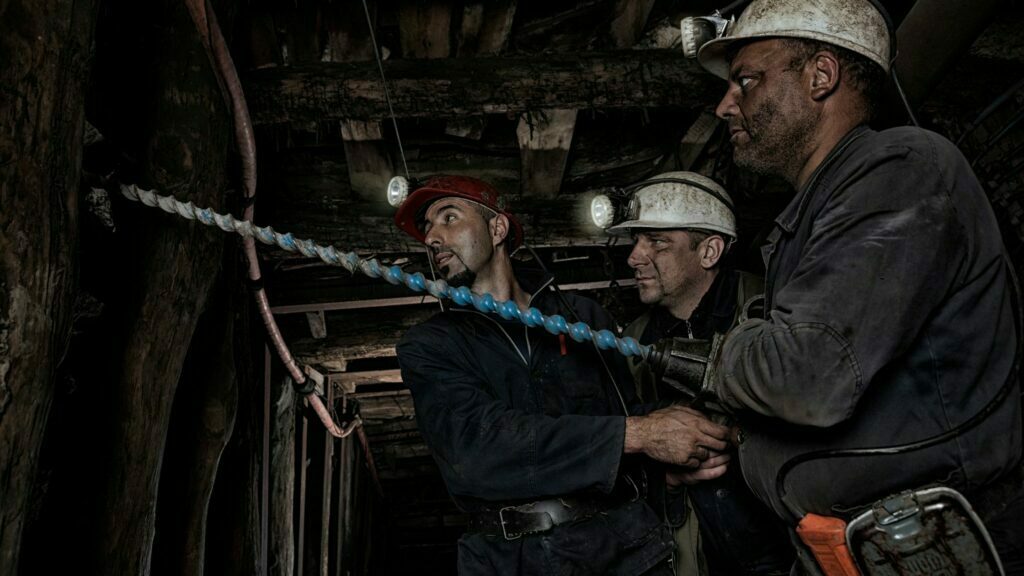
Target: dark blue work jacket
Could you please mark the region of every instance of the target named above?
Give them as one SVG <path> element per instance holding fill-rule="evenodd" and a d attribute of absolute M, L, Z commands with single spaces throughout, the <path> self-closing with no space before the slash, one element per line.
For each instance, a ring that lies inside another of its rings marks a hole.
<path fill-rule="evenodd" d="M 407 332 L 397 348 L 403 380 L 412 392 L 419 426 L 456 504 L 467 512 L 559 496 L 611 493 L 626 459 L 622 458 L 625 418 L 623 407 L 594 346 L 484 313 L 466 309 L 455 309 L 438 314 Z M 459 570 L 461 574 L 642 574 L 669 556 L 672 538 L 643 499 L 582 521 L 509 542 L 500 536 L 466 534 L 459 542 Z M 545 314 L 562 314 L 572 323 L 573 315 L 562 307 L 547 278 L 532 282 L 525 274 L 516 273 L 522 287 L 534 295 L 531 304 Z M 580 319 L 596 330 L 615 327 L 607 313 L 591 300 L 568 294 L 564 295 Z M 635 404 L 631 380 L 622 357 L 604 352 L 604 358 L 628 406 Z"/>
<path fill-rule="evenodd" d="M 1021 403 L 1017 384 L 995 412 L 974 429 L 937 446 L 904 454 L 816 460 L 795 467 L 785 480 L 785 502 L 776 489 L 777 471 L 793 456 L 826 449 L 879 447 L 925 440 L 957 427 L 983 409 L 1011 377 L 1017 348 L 1008 277 L 1000 231 L 986 195 L 963 155 L 947 139 L 922 129 L 906 127 L 877 132 L 861 126 L 845 137 L 782 214 L 766 248 L 768 319 L 745 322 L 727 337 L 720 362 L 725 375 L 720 395 L 726 404 L 739 410 L 746 433 L 740 452 L 743 472 L 753 492 L 793 523 L 804 512 L 834 515 L 895 492 L 932 483 L 945 483 L 970 496 L 1020 464 L 1021 452 Z"/>

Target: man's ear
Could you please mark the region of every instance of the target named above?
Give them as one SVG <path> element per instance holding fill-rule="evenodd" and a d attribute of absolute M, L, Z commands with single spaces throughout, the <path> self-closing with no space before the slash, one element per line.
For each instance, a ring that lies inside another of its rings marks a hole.
<path fill-rule="evenodd" d="M 703 269 L 710 269 L 717 265 L 724 254 L 726 247 L 726 242 L 721 236 L 713 235 L 704 240 L 701 255 L 700 263 Z"/>
<path fill-rule="evenodd" d="M 841 66 L 835 54 L 828 50 L 823 50 L 814 55 L 809 63 L 810 73 L 810 97 L 817 102 L 823 100 L 833 93 L 839 86 L 841 71 Z"/>
<path fill-rule="evenodd" d="M 504 215 L 499 213 L 492 218 L 489 223 L 492 239 L 492 245 L 496 246 L 505 240 L 509 233 L 509 223 L 508 218 Z"/>

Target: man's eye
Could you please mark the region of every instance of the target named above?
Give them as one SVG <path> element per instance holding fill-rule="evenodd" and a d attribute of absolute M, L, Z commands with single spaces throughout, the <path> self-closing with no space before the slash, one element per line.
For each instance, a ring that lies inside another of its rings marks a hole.
<path fill-rule="evenodd" d="M 448 224 L 455 220 L 456 216 L 453 214 L 449 214 L 444 217 L 444 221 L 447 225 Z"/>
<path fill-rule="evenodd" d="M 740 77 L 737 82 L 742 90 L 746 90 L 753 81 L 753 77 Z"/>

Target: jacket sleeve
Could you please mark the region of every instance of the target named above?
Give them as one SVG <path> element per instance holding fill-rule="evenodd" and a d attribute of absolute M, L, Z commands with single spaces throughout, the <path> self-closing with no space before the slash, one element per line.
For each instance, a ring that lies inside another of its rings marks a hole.
<path fill-rule="evenodd" d="M 722 379 L 719 394 L 725 404 L 802 425 L 828 427 L 848 419 L 874 377 L 911 345 L 931 314 L 952 287 L 967 248 L 942 168 L 917 152 L 905 148 L 889 150 L 837 188 L 817 214 L 804 214 L 815 219 L 796 268 L 784 285 L 776 287 L 773 306 L 766 320 L 748 321 L 728 334 L 721 360 Z"/>
<path fill-rule="evenodd" d="M 516 500 L 565 494 L 588 489 L 610 492 L 615 482 L 624 443 L 624 417 L 571 415 L 552 417 L 512 409 L 487 391 L 487 383 L 473 372 L 464 352 L 456 349 L 447 333 L 436 325 L 426 324 L 411 329 L 397 348 L 404 383 L 412 390 L 419 427 L 431 449 L 452 494 L 489 500 Z"/>

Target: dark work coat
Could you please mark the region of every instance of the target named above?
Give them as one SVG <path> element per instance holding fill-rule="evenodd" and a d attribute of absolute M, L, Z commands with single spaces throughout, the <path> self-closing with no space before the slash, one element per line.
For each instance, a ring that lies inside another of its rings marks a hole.
<path fill-rule="evenodd" d="M 626 459 L 622 456 L 625 422 L 624 410 L 592 343 L 583 343 L 466 308 L 443 312 L 408 331 L 397 348 L 403 380 L 413 394 L 419 426 L 439 466 L 450 494 L 460 508 L 471 513 L 485 508 L 573 494 L 607 494 L 612 491 Z M 607 513 L 513 541 L 497 536 L 466 534 L 459 542 L 459 569 L 461 574 L 641 574 L 669 557 L 672 538 L 645 502 L 639 499 Z M 520 285 L 534 295 L 531 305 L 547 315 L 558 313 L 573 321 L 550 287 L 550 278 L 535 283 L 519 272 Z M 581 319 L 595 330 L 615 327 L 608 315 L 594 301 L 568 294 L 564 295 Z M 631 383 L 622 358 L 607 352 L 604 357 L 630 407 L 635 404 Z"/>
<path fill-rule="evenodd" d="M 937 446 L 905 454 L 817 460 L 799 465 L 787 476 L 785 504 L 775 488 L 779 468 L 795 455 L 826 449 L 875 447 L 920 441 L 952 429 L 981 411 L 1011 377 L 1017 348 L 1008 277 L 1000 231 L 986 195 L 963 155 L 947 140 L 923 129 L 904 127 L 877 132 L 861 126 L 844 138 L 781 215 L 766 250 L 768 319 L 745 322 L 727 337 L 720 365 L 725 374 L 720 396 L 726 404 L 740 411 L 746 440 L 740 447 L 742 467 L 749 486 L 781 516 L 795 522 L 797 513 L 834 514 L 902 490 L 940 481 L 970 495 L 1018 465 L 1021 457 L 1021 413 L 1019 388 L 1016 384 L 997 410 L 976 428 Z"/>

